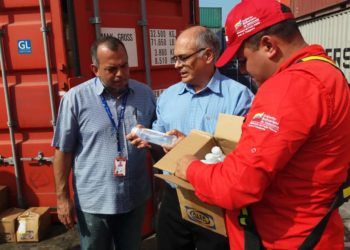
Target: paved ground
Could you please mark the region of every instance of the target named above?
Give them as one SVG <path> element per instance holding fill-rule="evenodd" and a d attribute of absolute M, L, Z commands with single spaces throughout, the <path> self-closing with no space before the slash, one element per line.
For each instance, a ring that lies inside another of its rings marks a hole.
<path fill-rule="evenodd" d="M 62 226 L 57 224 L 58 225 L 53 225 L 52 229 L 50 233 L 46 239 L 38 243 L 31 243 L 9 244 L 0 244 L 0 249 L 3 250 L 80 250 L 79 241 L 77 231 L 73 230 L 67 232 Z M 345 243 L 345 250 L 350 250 L 350 202 L 341 207 L 340 212 L 342 215 L 344 222 L 346 234 L 344 239 Z M 155 250 L 155 239 L 154 235 L 153 235 L 143 240 L 141 250 Z"/>
<path fill-rule="evenodd" d="M 78 238 L 78 234 L 76 230 L 72 230 L 68 231 L 62 226 L 58 224 L 56 224 L 51 227 L 50 233 L 46 239 L 38 243 L 14 243 L 0 244 L 0 249 L 3 250 L 80 250 L 79 240 Z M 155 239 L 154 235 L 153 235 L 143 240 L 141 250 L 155 250 Z"/>

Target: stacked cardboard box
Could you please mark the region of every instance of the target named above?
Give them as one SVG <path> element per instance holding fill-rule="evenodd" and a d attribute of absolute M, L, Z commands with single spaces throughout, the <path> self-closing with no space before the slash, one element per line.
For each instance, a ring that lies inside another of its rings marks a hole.
<path fill-rule="evenodd" d="M 17 222 L 17 217 L 25 211 L 24 209 L 15 208 L 11 208 L 4 211 L 4 212 L 0 214 L 0 241 L 1 243 L 8 242 L 16 242 L 16 232 L 18 223 Z"/>
<path fill-rule="evenodd" d="M 220 114 L 218 120 L 214 136 L 208 133 L 202 131 L 196 130 L 191 131 L 191 133 L 159 161 L 153 166 L 159 169 L 174 173 L 177 161 L 186 154 L 194 155 L 200 159 L 204 159 L 205 154 L 210 152 L 213 146 L 219 146 L 224 153 L 227 154 L 233 150 L 240 139 L 241 133 L 241 128 L 244 118 L 242 117 L 230 115 Z M 173 175 L 155 175 L 158 177 L 176 184 L 178 197 L 183 218 L 202 227 L 223 235 L 226 236 L 226 233 L 223 209 L 203 203 L 198 199 L 194 193 L 194 189 L 191 184 Z"/>
<path fill-rule="evenodd" d="M 51 223 L 49 209 L 49 207 L 31 207 L 20 215 L 19 215 L 17 219 L 19 224 L 17 232 L 17 242 L 37 242 L 44 238 L 48 231 Z"/>

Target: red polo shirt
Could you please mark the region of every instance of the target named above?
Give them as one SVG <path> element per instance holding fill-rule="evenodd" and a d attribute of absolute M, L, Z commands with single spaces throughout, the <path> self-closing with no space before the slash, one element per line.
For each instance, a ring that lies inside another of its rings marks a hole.
<path fill-rule="evenodd" d="M 193 162 L 187 170 L 187 178 L 194 186 L 198 197 L 205 202 L 226 208 L 226 223 L 231 249 L 243 249 L 244 242 L 243 231 L 238 222 L 239 209 L 249 205 L 257 230 L 263 241 L 264 246 L 269 249 L 296 249 L 329 209 L 338 188 L 346 178 L 350 159 L 350 95 L 346 80 L 340 71 L 330 64 L 319 60 L 304 62 L 297 62 L 301 59 L 311 55 L 327 57 L 322 47 L 313 45 L 300 50 L 284 63 L 273 76 L 266 81 L 260 88 L 242 128 L 242 136 L 235 150 L 228 154 L 223 163 L 206 165 L 198 161 Z M 335 210 L 318 245 L 318 249 L 343 249 L 344 228 L 339 213 Z"/>

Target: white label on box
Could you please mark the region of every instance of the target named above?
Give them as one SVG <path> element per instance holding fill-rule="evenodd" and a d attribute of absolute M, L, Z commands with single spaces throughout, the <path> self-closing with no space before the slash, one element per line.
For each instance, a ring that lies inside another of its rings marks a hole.
<path fill-rule="evenodd" d="M 24 220 L 20 220 L 19 222 L 18 233 L 22 234 L 26 233 L 26 221 Z"/>

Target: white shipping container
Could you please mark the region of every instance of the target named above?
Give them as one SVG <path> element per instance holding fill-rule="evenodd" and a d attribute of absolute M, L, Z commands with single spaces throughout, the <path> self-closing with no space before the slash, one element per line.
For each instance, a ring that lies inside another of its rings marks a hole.
<path fill-rule="evenodd" d="M 328 15 L 313 19 L 300 23 L 299 22 L 299 27 L 307 43 L 312 44 L 320 44 L 325 48 L 328 55 L 333 58 L 333 59 L 344 73 L 349 83 L 350 83 L 350 14 L 350 8 L 345 10 Z"/>

